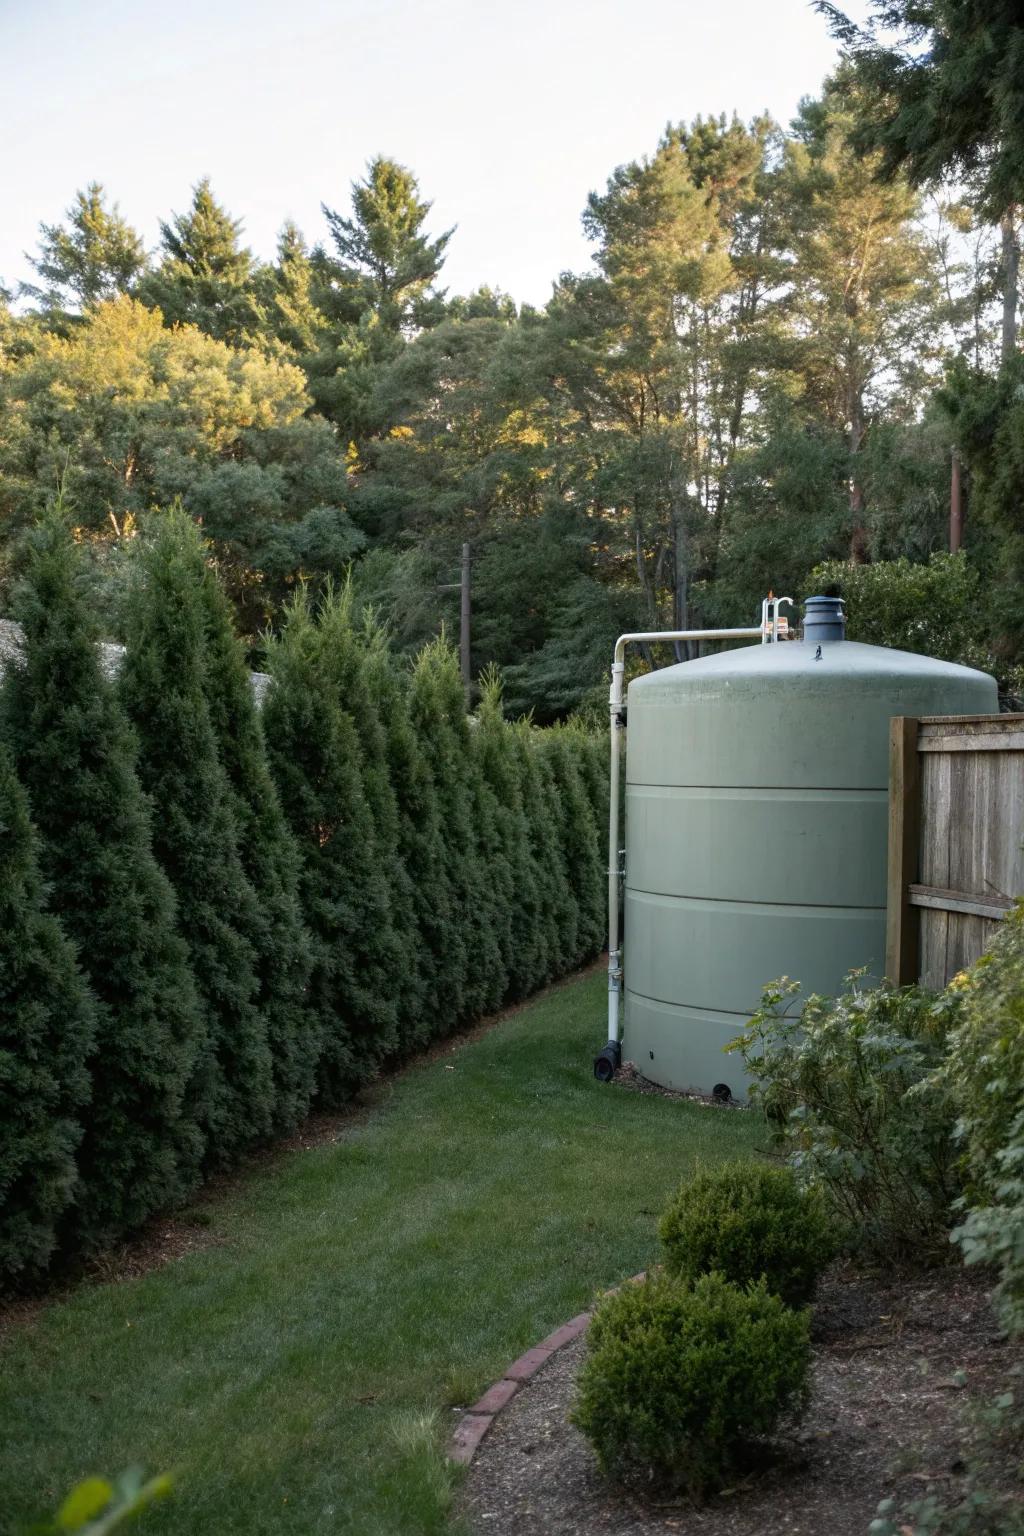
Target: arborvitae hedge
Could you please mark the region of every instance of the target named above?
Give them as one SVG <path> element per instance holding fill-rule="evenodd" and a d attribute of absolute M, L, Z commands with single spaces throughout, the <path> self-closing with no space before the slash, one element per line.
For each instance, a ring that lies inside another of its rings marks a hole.
<path fill-rule="evenodd" d="M 542 933 L 543 917 L 539 878 L 531 842 L 530 826 L 523 794 L 521 756 L 515 735 L 505 721 L 502 710 L 500 677 L 496 668 L 483 677 L 473 743 L 481 773 L 493 795 L 498 843 L 502 857 L 497 860 L 496 885 L 507 901 L 510 919 L 505 936 L 505 964 L 509 980 L 509 995 L 514 998 L 525 997 L 545 974 L 547 948 Z"/>
<path fill-rule="evenodd" d="M 388 983 L 396 1014 L 396 1038 L 399 1049 L 408 1049 L 419 1040 L 424 994 L 416 940 L 416 919 L 412 877 L 400 849 L 399 805 L 390 767 L 387 737 L 378 690 L 374 685 L 369 647 L 373 637 L 353 623 L 351 588 L 328 592 L 318 614 L 323 667 L 340 706 L 352 719 L 360 742 L 363 790 L 373 826 L 377 864 L 386 888 L 386 909 L 383 921 L 391 932 L 379 931 L 378 940 L 387 965 Z"/>
<path fill-rule="evenodd" d="M 352 718 L 341 707 L 324 660 L 323 637 L 303 594 L 289 605 L 281 637 L 269 646 L 268 662 L 274 682 L 263 711 L 268 751 L 285 813 L 297 841 L 303 862 L 301 888 L 304 912 L 315 943 L 309 998 L 320 1040 L 319 1090 L 326 1103 L 342 1103 L 360 1083 L 372 1077 L 397 1045 L 397 1014 L 389 973 L 394 961 L 395 940 L 387 908 L 387 887 L 379 864 L 372 817 L 363 789 L 360 745 Z"/>
<path fill-rule="evenodd" d="M 474 819 L 475 801 L 462 686 L 456 659 L 450 647 L 441 639 L 425 647 L 416 660 L 410 693 L 411 716 L 421 752 L 431 774 L 441 824 L 446 880 L 453 917 L 464 946 L 439 1002 L 443 1016 L 453 1024 L 477 1017 L 488 1003 L 490 973 L 503 969 L 498 924 L 500 919 L 483 860 L 480 835 Z"/>
<path fill-rule="evenodd" d="M 94 1047 L 95 1020 L 91 997 L 77 968 L 74 953 L 57 920 L 46 911 L 28 805 L 6 748 L 0 743 L 0 1277 L 11 1279 L 44 1270 L 57 1241 L 57 1226 L 76 1191 L 78 1177 L 74 1154 L 82 1136 L 81 1117 L 90 1089 L 87 1063 Z"/>
<path fill-rule="evenodd" d="M 3 727 L 40 836 L 40 868 L 52 895 L 51 908 L 77 947 L 82 968 L 96 998 L 96 1088 L 78 1154 L 80 1188 L 70 1219 L 71 1241 L 78 1247 L 107 1243 L 182 1195 L 194 1184 L 202 1149 L 201 1133 L 182 1105 L 203 1029 L 185 945 L 177 932 L 174 893 L 152 854 L 150 810 L 135 771 L 136 743 L 101 663 L 81 581 L 77 550 L 60 515 L 53 513 L 33 537 L 15 611 L 23 627 L 23 655 L 7 676 L 3 694 Z"/>
<path fill-rule="evenodd" d="M 217 747 L 227 777 L 242 866 L 256 896 L 256 925 L 247 932 L 254 949 L 259 988 L 255 1003 L 264 1018 L 273 1071 L 273 1128 L 280 1132 L 293 1130 L 306 1115 L 315 1089 L 320 1034 L 306 1002 L 312 964 L 312 939 L 304 923 L 299 888 L 301 863 L 299 851 L 282 809 L 268 761 L 262 728 L 243 649 L 233 630 L 230 603 L 212 571 L 207 571 L 202 586 L 206 633 L 205 689 Z"/>
<path fill-rule="evenodd" d="M 195 526 L 181 513 L 171 513 L 161 520 L 153 541 L 142 557 L 142 579 L 132 597 L 127 629 L 127 651 L 119 692 L 140 738 L 139 776 L 154 805 L 153 848 L 177 895 L 179 924 L 188 947 L 207 1033 L 187 1095 L 189 1109 L 205 1132 L 207 1163 L 222 1164 L 269 1133 L 273 1123 L 274 1080 L 266 1022 L 257 1007 L 259 987 L 253 938 L 259 921 L 256 895 L 243 870 L 229 784 L 219 756 L 206 693 L 206 615 L 202 591 L 205 563 Z"/>
<path fill-rule="evenodd" d="M 225 1164 L 261 1138 L 296 1126 L 312 1100 L 336 1106 L 392 1059 L 566 972 L 599 947 L 603 922 L 604 748 L 578 727 L 547 733 L 503 720 L 497 679 L 485 680 L 477 717 L 467 718 L 457 660 L 444 640 L 427 647 L 411 668 L 395 659 L 371 618 L 354 623 L 346 593 L 330 594 L 316 610 L 300 593 L 267 650 L 272 681 L 259 719 L 243 655 L 197 529 L 180 512 L 161 517 L 139 554 L 128 610 L 126 659 L 116 688 L 102 674 L 67 535 L 56 523 L 41 531 L 20 601 L 26 639 L 24 664 L 9 677 L 0 720 L 19 757 L 42 828 L 43 874 L 53 887 L 48 911 L 26 796 L 9 761 L 0 766 L 0 1282 L 44 1268 L 60 1243 L 70 1252 L 120 1234 L 187 1193 L 205 1165 Z M 99 998 L 94 1002 L 56 914 L 63 917 Z"/>
<path fill-rule="evenodd" d="M 466 960 L 464 937 L 455 920 L 439 811 L 431 770 L 423 755 L 410 712 L 408 675 L 399 669 L 387 647 L 386 634 L 371 623 L 367 627 L 366 677 L 374 696 L 384 732 L 388 771 L 396 802 L 398 858 L 409 877 L 413 923 L 405 937 L 410 953 L 415 955 L 417 995 L 414 1027 L 403 1027 L 403 1042 L 407 1048 L 423 1043 L 453 1026 L 455 1016 L 450 1012 L 448 987 L 453 976 L 461 976 Z"/>

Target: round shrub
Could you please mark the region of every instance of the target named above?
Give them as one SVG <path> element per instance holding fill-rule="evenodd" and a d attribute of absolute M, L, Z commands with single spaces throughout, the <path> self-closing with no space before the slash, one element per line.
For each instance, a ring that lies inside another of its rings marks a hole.
<path fill-rule="evenodd" d="M 801 1409 L 806 1397 L 809 1356 L 809 1313 L 790 1310 L 763 1283 L 741 1290 L 717 1274 L 702 1276 L 692 1287 L 665 1273 L 609 1296 L 599 1305 L 590 1327 L 588 1356 L 581 1374 L 572 1419 L 592 1443 L 603 1471 L 616 1478 L 641 1475 L 667 1488 L 699 1497 L 718 1489 L 739 1469 L 750 1443 L 771 1433 L 784 1411 Z"/>
<path fill-rule="evenodd" d="M 681 1279 L 690 1280 L 714 1270 L 740 1286 L 765 1278 L 768 1290 L 790 1306 L 801 1306 L 812 1298 L 820 1274 L 835 1252 L 835 1243 L 823 1193 L 816 1187 L 799 1187 L 790 1168 L 738 1161 L 698 1173 L 681 1188 L 661 1218 L 659 1232 L 666 1251 L 666 1268 Z"/>

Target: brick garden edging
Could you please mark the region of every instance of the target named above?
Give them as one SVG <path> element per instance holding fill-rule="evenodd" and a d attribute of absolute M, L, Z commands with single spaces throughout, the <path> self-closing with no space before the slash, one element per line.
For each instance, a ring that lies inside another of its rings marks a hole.
<path fill-rule="evenodd" d="M 591 1314 L 588 1310 L 579 1314 L 559 1327 L 509 1365 L 503 1374 L 461 1418 L 450 1439 L 448 1450 L 448 1458 L 457 1464 L 468 1465 L 500 1412 L 524 1385 L 528 1383 L 553 1354 L 578 1338 L 589 1326 Z M 640 1283 L 646 1278 L 646 1271 L 628 1279 L 627 1284 Z"/>

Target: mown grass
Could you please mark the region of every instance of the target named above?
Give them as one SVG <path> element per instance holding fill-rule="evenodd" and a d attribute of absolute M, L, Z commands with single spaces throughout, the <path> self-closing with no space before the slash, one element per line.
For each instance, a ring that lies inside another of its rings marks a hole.
<path fill-rule="evenodd" d="M 482 1037 L 412 1068 L 384 1089 L 383 1102 L 332 1145 L 284 1154 L 209 1207 L 212 1245 L 132 1281 L 85 1286 L 12 1331 L 0 1349 L 0 1529 L 18 1532 L 56 1506 L 62 1493 L 87 1473 L 114 1473 L 132 1462 L 175 1474 L 174 1498 L 145 1518 L 145 1531 L 193 1536 L 433 1533 L 447 1528 L 452 1483 L 440 1449 L 454 1419 L 451 1403 L 470 1401 L 517 1353 L 590 1302 L 594 1292 L 645 1266 L 656 1255 L 656 1214 L 696 1157 L 709 1162 L 747 1153 L 762 1135 L 756 1116 L 719 1112 L 600 1086 L 591 1078 L 591 1056 L 602 1037 L 604 978 L 598 973 L 552 992 Z"/>

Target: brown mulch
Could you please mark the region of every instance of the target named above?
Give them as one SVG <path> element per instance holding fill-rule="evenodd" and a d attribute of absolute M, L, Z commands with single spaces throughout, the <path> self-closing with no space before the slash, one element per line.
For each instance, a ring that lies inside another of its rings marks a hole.
<path fill-rule="evenodd" d="M 747 1105 L 735 1099 L 720 1100 L 709 1094 L 704 1094 L 694 1091 L 670 1089 L 645 1078 L 632 1061 L 624 1061 L 614 1074 L 611 1081 L 614 1086 L 645 1095 L 686 1101 L 718 1109 L 748 1109 Z"/>
<path fill-rule="evenodd" d="M 1007 1386 L 1019 1354 L 1000 1334 L 990 1307 L 986 1277 L 954 1267 L 922 1276 L 871 1276 L 837 1265 L 825 1279 L 813 1315 L 814 1357 L 812 1399 L 804 1419 L 779 1436 L 772 1466 L 703 1505 L 652 1499 L 613 1486 L 600 1474 L 586 1439 L 568 1423 L 576 1373 L 586 1352 L 586 1336 L 557 1353 L 499 1415 L 471 1465 L 461 1497 L 468 1528 L 478 1536 L 579 1536 L 595 1532 L 635 1536 L 678 1530 L 700 1536 L 865 1536 L 880 1499 L 894 1496 L 900 1509 L 929 1491 L 950 1502 L 963 1488 L 972 1430 L 971 1404 L 988 1401 Z"/>

